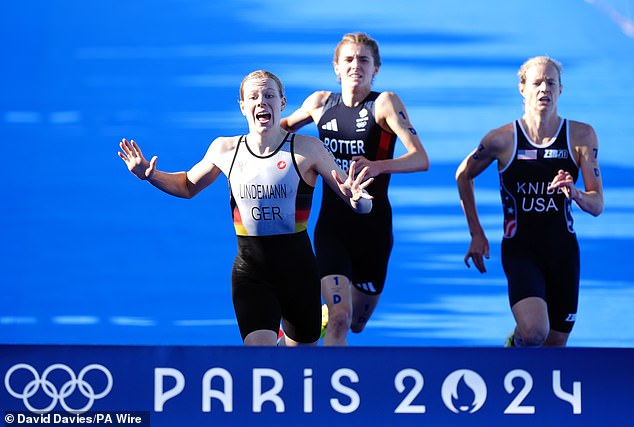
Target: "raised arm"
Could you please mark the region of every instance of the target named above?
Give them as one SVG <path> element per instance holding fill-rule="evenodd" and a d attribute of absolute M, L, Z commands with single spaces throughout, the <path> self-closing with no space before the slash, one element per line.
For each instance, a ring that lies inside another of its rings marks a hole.
<path fill-rule="evenodd" d="M 402 173 L 420 171 L 425 171 L 429 169 L 429 159 L 417 132 L 411 122 L 405 107 L 399 96 L 391 92 L 384 92 L 377 98 L 375 111 L 377 123 L 383 128 L 389 132 L 395 133 L 405 146 L 407 153 L 397 158 L 371 161 L 361 156 L 352 157 L 356 161 L 358 168 L 369 167 L 368 176 L 374 177 L 383 174 Z"/>
<path fill-rule="evenodd" d="M 571 145 L 578 165 L 581 171 L 585 187 L 585 191 L 578 189 L 575 185 L 569 172 L 562 170 L 555 176 L 549 188 L 562 188 L 562 190 L 567 197 L 575 201 L 580 208 L 594 216 L 598 216 L 603 210 L 604 206 L 602 180 L 598 160 L 598 139 L 594 130 L 590 125 L 583 123 L 570 121 L 570 129 Z"/>
<path fill-rule="evenodd" d="M 317 123 L 321 117 L 322 108 L 331 92 L 326 91 L 317 91 L 307 97 L 299 108 L 288 116 L 281 119 L 281 127 L 290 132 L 295 132 L 304 126 L 312 122 Z"/>
<path fill-rule="evenodd" d="M 125 137 L 119 144 L 121 151 L 118 152 L 119 157 L 125 162 L 130 172 L 142 180 L 146 180 L 157 188 L 171 195 L 183 198 L 192 198 L 216 179 L 220 171 L 209 159 L 209 150 L 207 156 L 187 172 L 182 171 L 180 172 L 171 173 L 160 171 L 156 168 L 158 157 L 154 155 L 150 161 L 145 158 L 138 144 L 133 140 L 128 141 Z"/>

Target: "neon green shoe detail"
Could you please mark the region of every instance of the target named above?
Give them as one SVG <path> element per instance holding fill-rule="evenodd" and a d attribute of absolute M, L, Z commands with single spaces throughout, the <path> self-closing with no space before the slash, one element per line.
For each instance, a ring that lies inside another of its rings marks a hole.
<path fill-rule="evenodd" d="M 504 344 L 504 347 L 515 347 L 514 338 L 514 332 L 513 330 L 507 337 Z"/>
<path fill-rule="evenodd" d="M 322 338 L 325 336 L 328 323 L 328 306 L 324 303 L 321 308 L 322 313 L 322 317 L 321 330 L 320 338 Z"/>

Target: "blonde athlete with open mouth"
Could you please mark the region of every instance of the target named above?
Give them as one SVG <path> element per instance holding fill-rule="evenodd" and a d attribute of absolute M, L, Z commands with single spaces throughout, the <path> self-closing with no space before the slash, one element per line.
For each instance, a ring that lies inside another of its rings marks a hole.
<path fill-rule="evenodd" d="M 309 96 L 298 110 L 282 120 L 282 127 L 294 132 L 313 121 L 317 125 L 320 138 L 332 153 L 341 167 L 346 171 L 354 161 L 359 166 L 368 168 L 368 176 L 375 178 L 368 190 L 374 197 L 372 213 L 364 216 L 352 215 L 330 187 L 324 186 L 321 206 L 314 237 L 315 247 L 321 278 L 322 295 L 328 310 L 328 320 L 323 345 L 346 345 L 348 330 L 358 333 L 364 329 L 377 305 L 385 284 L 389 259 L 393 243 L 392 212 L 387 192 L 391 174 L 428 170 L 429 160 L 401 99 L 393 92 L 377 92 L 372 90 L 372 83 L 381 65 L 378 43 L 364 33 L 346 33 L 336 47 L 333 63 L 335 73 L 341 82 L 341 92 L 318 91 Z M 398 158 L 393 157 L 397 138 L 401 140 L 407 152 Z"/>
<path fill-rule="evenodd" d="M 314 187 L 319 175 L 351 212 L 368 213 L 372 208 L 372 197 L 364 190 L 374 179 L 367 178 L 369 167 L 363 165 L 358 176 L 354 164 L 346 174 L 335 162 L 332 156 L 317 138 L 289 133 L 280 127 L 281 113 L 286 103 L 282 82 L 272 73 L 260 70 L 247 74 L 240 87 L 240 110 L 247 120 L 249 131 L 247 135 L 215 138 L 201 161 L 186 172 L 167 173 L 157 169 L 157 156 L 147 161 L 136 142 L 123 139 L 120 143 L 120 156 L 134 175 L 167 193 L 181 198 L 192 198 L 209 185 L 222 173 L 227 176 L 231 194 L 230 201 L 238 243 L 238 252 L 232 269 L 232 299 L 243 343 L 252 346 L 277 344 L 280 321 L 285 331 L 284 345 L 315 345 L 319 339 L 321 326 L 321 310 L 320 283 L 311 243 L 306 230 Z"/>

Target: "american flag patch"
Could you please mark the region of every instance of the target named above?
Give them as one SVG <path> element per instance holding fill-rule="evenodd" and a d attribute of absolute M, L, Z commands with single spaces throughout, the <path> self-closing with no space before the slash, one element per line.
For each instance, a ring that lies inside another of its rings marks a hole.
<path fill-rule="evenodd" d="M 518 150 L 517 160 L 536 160 L 537 158 L 537 150 Z"/>

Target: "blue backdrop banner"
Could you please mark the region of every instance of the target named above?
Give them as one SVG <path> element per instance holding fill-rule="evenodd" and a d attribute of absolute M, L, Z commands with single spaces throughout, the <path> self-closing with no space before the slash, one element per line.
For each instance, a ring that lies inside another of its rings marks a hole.
<path fill-rule="evenodd" d="M 577 426 L 626 425 L 631 421 L 634 349 L 579 348 L 551 349 L 365 347 L 331 348 L 268 348 L 179 346 L 80 346 L 0 345 L 0 402 L 6 426 L 74 424 L 160 426 L 256 425 L 261 426 L 285 425 L 322 426 L 331 423 L 335 425 L 396 426 L 422 425 L 463 426 L 490 426 L 494 425 L 535 426 L 573 425 Z"/>

